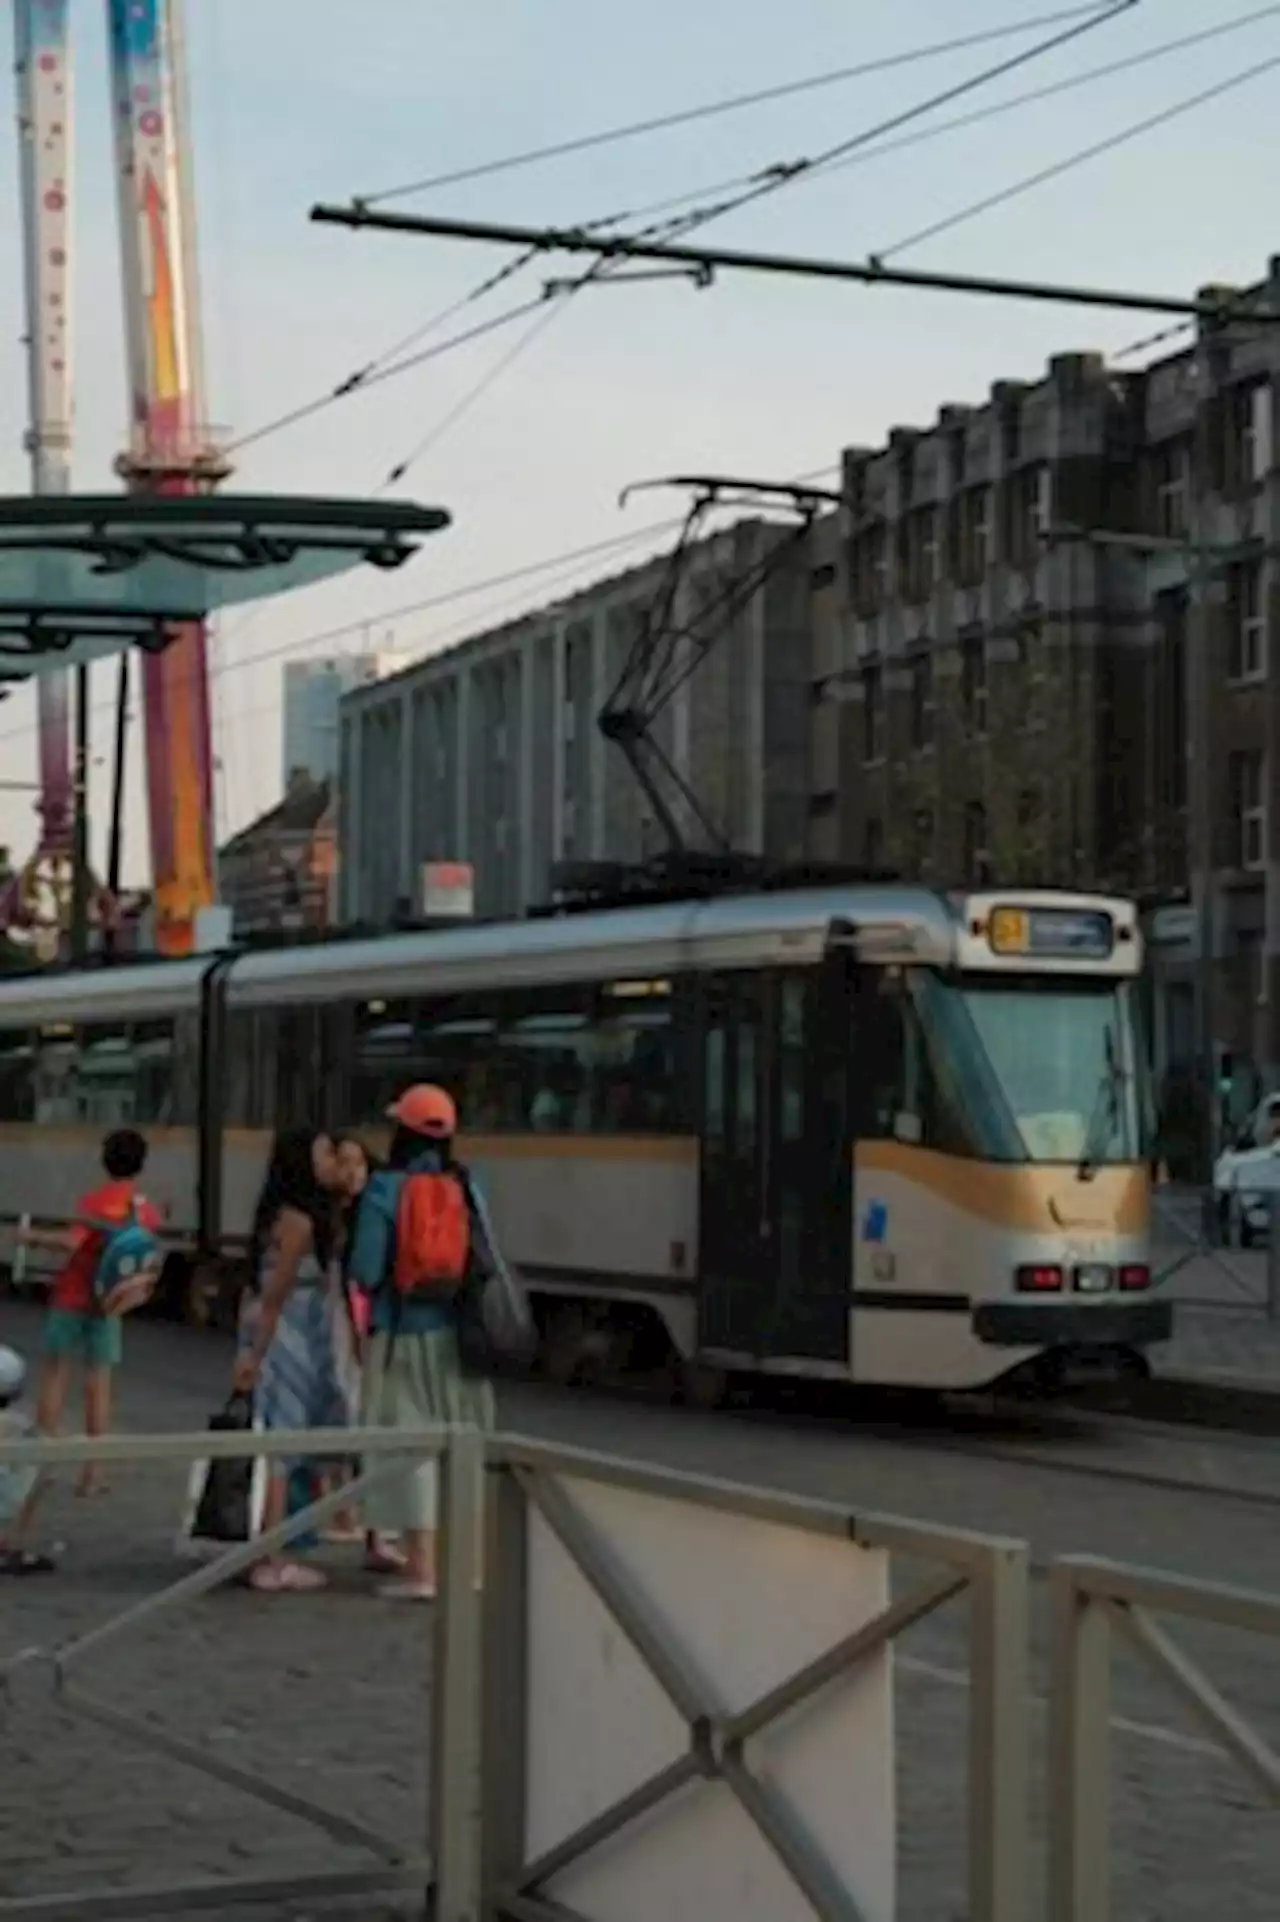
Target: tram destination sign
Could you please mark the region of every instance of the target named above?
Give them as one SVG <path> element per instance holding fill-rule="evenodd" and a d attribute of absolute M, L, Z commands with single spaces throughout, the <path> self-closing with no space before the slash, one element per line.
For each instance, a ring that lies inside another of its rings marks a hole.
<path fill-rule="evenodd" d="M 993 909 L 989 919 L 989 941 L 993 953 L 1006 957 L 1022 956 L 1046 959 L 1104 960 L 1111 955 L 1115 943 L 1112 916 L 1104 910 L 1003 905 Z"/>

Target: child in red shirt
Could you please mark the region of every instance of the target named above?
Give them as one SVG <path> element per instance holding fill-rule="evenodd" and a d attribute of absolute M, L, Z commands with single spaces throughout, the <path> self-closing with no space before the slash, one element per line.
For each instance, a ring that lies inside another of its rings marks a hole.
<path fill-rule="evenodd" d="M 138 1192 L 137 1183 L 147 1160 L 148 1146 L 143 1136 L 130 1128 L 111 1132 L 103 1142 L 102 1163 L 107 1180 L 76 1202 L 72 1226 L 56 1230 L 27 1229 L 22 1236 L 26 1243 L 66 1253 L 68 1258 L 52 1283 L 45 1327 L 36 1426 L 41 1435 L 57 1434 L 75 1362 L 84 1367 L 85 1431 L 89 1436 L 108 1433 L 113 1372 L 122 1359 L 122 1316 L 104 1314 L 94 1300 L 94 1281 L 105 1238 L 87 1223 L 127 1221 L 133 1212 L 141 1225 L 155 1233 L 161 1226 L 161 1214 Z M 96 1466 L 88 1463 L 80 1476 L 76 1492 L 85 1495 L 102 1492 L 106 1486 Z"/>

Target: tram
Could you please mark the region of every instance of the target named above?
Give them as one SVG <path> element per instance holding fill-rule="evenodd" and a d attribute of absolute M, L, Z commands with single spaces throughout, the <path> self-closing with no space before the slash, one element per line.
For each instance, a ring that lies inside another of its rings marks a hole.
<path fill-rule="evenodd" d="M 1152 1290 L 1148 1248 L 1150 1099 L 1138 1010 L 1142 950 L 1135 906 L 1117 898 L 1047 891 L 945 894 L 913 886 L 851 884 L 727 895 L 0 981 L 0 1253 L 20 1216 L 64 1220 L 94 1167 L 103 1128 L 132 1123 L 151 1139 L 147 1193 L 167 1207 L 174 1240 L 165 1286 L 184 1300 L 234 1282 L 272 1129 L 307 1120 L 381 1144 L 387 1103 L 410 1080 L 433 1079 L 455 1093 L 466 1132 L 460 1148 L 484 1180 L 507 1252 L 531 1291 L 550 1371 L 566 1381 L 582 1370 L 672 1365 L 690 1394 L 713 1401 L 731 1373 L 759 1371 L 933 1390 L 981 1390 L 1017 1379 L 1049 1388 L 1084 1366 L 1129 1371 L 1171 1331 L 1171 1305 Z"/>

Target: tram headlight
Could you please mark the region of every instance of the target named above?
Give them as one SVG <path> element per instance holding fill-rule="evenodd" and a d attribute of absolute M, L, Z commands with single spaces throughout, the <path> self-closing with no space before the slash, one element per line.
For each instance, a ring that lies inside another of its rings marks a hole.
<path fill-rule="evenodd" d="M 1108 1292 L 1112 1289 L 1114 1278 L 1113 1270 L 1110 1265 L 1101 1263 L 1090 1263 L 1077 1266 L 1073 1274 L 1073 1286 L 1077 1293 L 1098 1294 Z"/>

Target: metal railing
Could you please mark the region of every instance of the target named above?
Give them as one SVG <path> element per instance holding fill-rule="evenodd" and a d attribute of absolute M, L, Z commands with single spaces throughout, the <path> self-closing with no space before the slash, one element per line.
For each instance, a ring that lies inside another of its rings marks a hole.
<path fill-rule="evenodd" d="M 1177 1615 L 1280 1638 L 1280 1597 L 1087 1557 L 1066 1557 L 1052 1563 L 1049 1574 L 1053 1625 L 1050 1719 L 1048 1922 L 1110 1922 L 1112 1867 L 1110 1815 L 1114 1799 L 1110 1757 L 1113 1638 L 1123 1639 L 1163 1679 L 1224 1753 L 1233 1758 L 1270 1805 L 1280 1808 L 1280 1758 L 1154 1618 L 1154 1614 Z M 1221 1913 L 1229 1913 L 1229 1900 L 1222 1900 Z"/>
<path fill-rule="evenodd" d="M 1024 1922 L 1027 1896 L 1028 1660 L 1028 1558 L 1022 1544 L 499 1434 L 335 1430 L 329 1431 L 142 1436 L 0 1443 L 0 1462 L 45 1468 L 89 1461 L 172 1463 L 251 1456 L 364 1459 L 362 1475 L 254 1541 L 234 1547 L 95 1628 L 55 1646 L 23 1649 L 0 1661 L 0 1711 L 53 1702 L 372 1853 L 374 1867 L 103 1892 L 86 1889 L 0 1900 L 2 1922 L 104 1922 L 272 1900 L 414 1890 L 429 1894 L 436 1922 L 473 1922 L 480 1915 L 544 1922 L 562 1914 L 550 1889 L 558 1874 L 695 1782 L 721 1784 L 823 1922 L 857 1922 L 858 1909 L 777 1780 L 753 1770 L 746 1746 L 887 1655 L 896 1636 L 962 1594 L 968 1594 L 970 1666 L 968 1915 L 972 1922 Z M 437 1606 L 432 1614 L 433 1662 L 429 1839 L 417 1852 L 80 1687 L 75 1670 L 117 1637 L 222 1585 L 396 1468 L 435 1458 L 443 1493 Z M 749 1701 L 727 1706 L 683 1647 L 679 1621 L 658 1610 L 577 1497 L 587 1487 L 797 1530 L 806 1538 L 940 1565 L 900 1597 L 883 1606 Z M 684 1721 L 688 1745 L 673 1763 L 543 1849 L 530 1852 L 523 1760 L 530 1713 L 530 1680 L 547 1665 L 546 1620 L 530 1608 L 530 1526 L 536 1516 Z"/>
<path fill-rule="evenodd" d="M 483 1666 L 486 1702 L 482 1807 L 482 1913 L 523 1922 L 561 1922 L 569 1911 L 555 1900 L 556 1877 L 696 1781 L 723 1784 L 823 1922 L 852 1922 L 851 1898 L 838 1894 L 801 1810 L 750 1770 L 745 1745 L 892 1646 L 895 1638 L 961 1594 L 968 1593 L 970 1670 L 968 1915 L 972 1922 L 1025 1922 L 1027 1889 L 1028 1659 L 1028 1556 L 1022 1543 L 851 1509 L 841 1504 L 750 1487 L 501 1434 L 489 1441 L 488 1605 Z M 664 1611 L 627 1572 L 606 1534 L 576 1504 L 570 1489 L 582 1483 L 727 1513 L 940 1565 L 935 1572 L 745 1705 L 729 1710 L 717 1699 Z M 589 1585 L 688 1729 L 686 1751 L 530 1860 L 526 1838 L 528 1663 L 537 1655 L 529 1636 L 529 1525 L 533 1516 L 554 1536 L 576 1573 Z"/>
<path fill-rule="evenodd" d="M 470 1437 L 447 1438 L 443 1431 L 326 1430 L 118 1436 L 35 1441 L 0 1441 L 0 1464 L 41 1469 L 92 1462 L 181 1464 L 255 1456 L 332 1461 L 359 1455 L 366 1464 L 360 1475 L 248 1543 L 235 1544 L 165 1588 L 84 1633 L 52 1646 L 33 1645 L 0 1659 L 0 1715 L 54 1704 L 317 1828 L 342 1845 L 360 1847 L 378 1859 L 376 1868 L 298 1873 L 267 1878 L 240 1877 L 111 1891 L 84 1889 L 0 1899 L 1 1922 L 108 1922 L 298 1897 L 319 1899 L 413 1890 L 435 1892 L 440 1922 L 460 1922 L 474 1911 L 442 1903 L 451 1891 L 470 1885 L 465 1835 L 462 1862 L 457 1861 L 459 1838 L 444 1804 L 450 1772 L 445 1760 L 473 1721 L 473 1679 L 449 1660 L 457 1637 L 455 1582 L 446 1580 L 434 1619 L 433 1712 L 430 1742 L 430 1845 L 418 1853 L 359 1821 L 288 1789 L 78 1685 L 75 1673 L 119 1637 L 222 1586 L 367 1491 L 386 1475 L 431 1460 L 440 1460 L 446 1514 L 456 1513 L 460 1502 L 476 1515 L 481 1497 L 481 1443 Z M 469 1588 L 461 1613 L 476 1613 L 477 1597 Z"/>
<path fill-rule="evenodd" d="M 1182 1205 L 1157 1190 L 1153 1202 L 1153 1242 L 1172 1242 L 1178 1253 L 1160 1263 L 1153 1260 L 1153 1280 L 1158 1284 L 1168 1284 L 1193 1262 L 1204 1261 L 1223 1285 L 1216 1294 L 1179 1292 L 1175 1296 L 1179 1306 L 1199 1310 L 1264 1314 L 1271 1322 L 1280 1322 L 1280 1233 L 1273 1227 L 1267 1234 L 1263 1260 L 1247 1270 L 1241 1266 L 1232 1249 L 1223 1243 L 1218 1221 L 1216 1197 L 1208 1190 L 1194 1197 L 1181 1197 Z M 1272 1208 L 1280 1203 L 1277 1195 Z"/>

